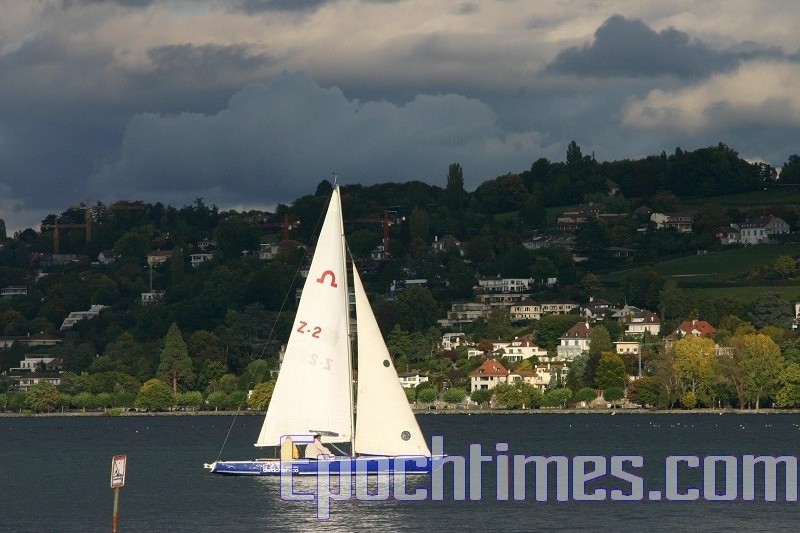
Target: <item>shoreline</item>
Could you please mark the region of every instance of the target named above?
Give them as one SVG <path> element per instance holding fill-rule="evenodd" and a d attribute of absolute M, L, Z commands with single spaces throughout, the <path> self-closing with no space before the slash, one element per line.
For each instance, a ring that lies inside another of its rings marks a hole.
<path fill-rule="evenodd" d="M 800 414 L 800 409 L 787 409 L 763 408 L 757 411 L 753 409 L 697 409 L 691 410 L 669 409 L 584 409 L 548 409 L 519 409 L 515 410 L 501 409 L 413 409 L 415 415 L 523 415 L 615 415 L 619 414 L 630 415 L 668 415 L 672 414 L 691 415 L 722 415 L 726 414 L 745 415 Z M 69 411 L 65 412 L 35 413 L 22 413 L 0 412 L 0 418 L 32 418 L 55 417 L 106 417 L 111 418 L 134 417 L 171 417 L 194 416 L 264 416 L 266 412 L 258 411 L 173 411 L 151 412 L 127 412 L 111 414 L 107 411 L 92 411 L 86 412 Z"/>

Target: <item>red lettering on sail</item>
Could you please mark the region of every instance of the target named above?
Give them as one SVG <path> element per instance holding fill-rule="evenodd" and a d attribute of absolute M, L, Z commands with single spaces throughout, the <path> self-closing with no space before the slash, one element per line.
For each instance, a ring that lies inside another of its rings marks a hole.
<path fill-rule="evenodd" d="M 335 288 L 338 287 L 335 276 L 334 272 L 330 270 L 325 270 L 321 275 L 316 281 L 324 285 L 326 277 L 330 276 L 330 285 Z"/>

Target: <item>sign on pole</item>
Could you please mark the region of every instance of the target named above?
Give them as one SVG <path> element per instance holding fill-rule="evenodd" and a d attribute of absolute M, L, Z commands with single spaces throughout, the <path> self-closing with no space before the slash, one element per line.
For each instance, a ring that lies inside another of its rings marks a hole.
<path fill-rule="evenodd" d="M 111 488 L 118 488 L 123 487 L 125 483 L 126 463 L 126 455 L 117 455 L 112 458 L 111 479 Z"/>

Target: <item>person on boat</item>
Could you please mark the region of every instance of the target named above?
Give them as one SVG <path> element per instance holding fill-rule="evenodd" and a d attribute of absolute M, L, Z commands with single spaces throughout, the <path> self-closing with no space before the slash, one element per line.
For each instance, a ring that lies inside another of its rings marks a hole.
<path fill-rule="evenodd" d="M 305 451 L 305 459 L 318 459 L 320 455 L 324 458 L 333 456 L 330 450 L 321 443 L 321 434 L 314 434 L 314 441 L 306 446 Z"/>

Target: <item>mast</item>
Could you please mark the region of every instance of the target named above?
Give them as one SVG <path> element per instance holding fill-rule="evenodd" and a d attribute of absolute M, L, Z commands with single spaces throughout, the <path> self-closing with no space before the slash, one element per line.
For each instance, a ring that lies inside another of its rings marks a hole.
<path fill-rule="evenodd" d="M 339 185 L 334 183 L 340 206 L 340 242 L 342 249 L 342 272 L 346 273 L 343 277 L 344 289 L 344 303 L 346 322 L 346 334 L 348 339 L 347 346 L 348 388 L 350 410 L 349 408 L 351 456 L 355 456 L 355 425 L 354 412 L 355 404 L 352 379 L 353 373 L 352 338 L 350 328 L 350 314 L 349 291 L 350 287 L 347 274 L 347 255 L 343 216 L 341 204 L 341 190 Z"/>

